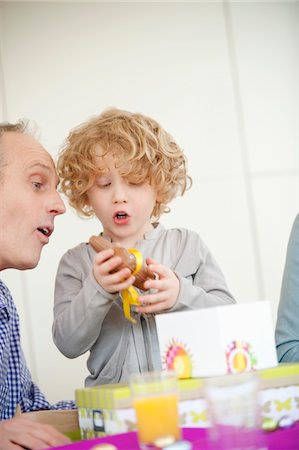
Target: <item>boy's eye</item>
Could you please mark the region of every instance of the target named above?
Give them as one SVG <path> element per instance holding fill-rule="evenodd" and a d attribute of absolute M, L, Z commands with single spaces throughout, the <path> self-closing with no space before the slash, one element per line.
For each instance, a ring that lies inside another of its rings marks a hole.
<path fill-rule="evenodd" d="M 100 177 L 96 179 L 96 185 L 101 188 L 104 187 L 109 187 L 107 186 L 111 185 L 111 180 L 107 177 Z"/>
<path fill-rule="evenodd" d="M 111 182 L 107 182 L 109 181 L 105 182 L 102 182 L 98 183 L 98 186 L 101 187 L 107 187 L 111 185 Z"/>

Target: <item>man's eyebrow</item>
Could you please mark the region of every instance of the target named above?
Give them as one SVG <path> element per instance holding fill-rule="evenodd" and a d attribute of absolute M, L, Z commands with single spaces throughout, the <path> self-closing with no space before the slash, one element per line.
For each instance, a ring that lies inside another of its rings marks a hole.
<path fill-rule="evenodd" d="M 33 162 L 28 168 L 28 169 L 32 169 L 36 167 L 42 168 L 43 169 L 50 173 L 53 172 L 53 170 L 52 166 L 39 162 Z M 56 186 L 58 186 L 59 182 L 60 181 L 58 176 L 56 172 L 54 171 L 54 172 L 56 179 Z"/>
<path fill-rule="evenodd" d="M 48 165 L 42 163 L 36 162 L 34 163 L 32 163 L 28 168 L 30 169 L 35 167 L 39 167 L 44 169 L 48 171 L 51 171 L 52 168 Z"/>

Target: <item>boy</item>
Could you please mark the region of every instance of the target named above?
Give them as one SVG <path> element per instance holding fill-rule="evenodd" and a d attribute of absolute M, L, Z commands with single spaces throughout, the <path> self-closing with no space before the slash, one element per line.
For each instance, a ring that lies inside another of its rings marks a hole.
<path fill-rule="evenodd" d="M 191 184 L 191 179 L 187 174 L 185 156 L 172 137 L 154 120 L 143 115 L 115 109 L 110 109 L 76 128 L 69 135 L 58 161 L 58 171 L 62 181 L 62 189 L 77 212 L 87 217 L 95 215 L 101 223 L 103 237 L 124 247 L 138 249 L 157 278 L 144 283 L 145 292 L 141 292 L 139 298 L 140 306 L 133 307 L 131 312 L 137 323 L 133 324 L 123 316 L 121 292 L 129 288 L 134 282 L 134 277 L 127 268 L 112 272 L 121 262 L 112 249 L 103 250 L 97 254 L 89 244 L 83 243 L 68 251 L 61 259 L 56 280 L 53 333 L 54 342 L 64 355 L 73 358 L 90 351 L 87 365 L 90 373 L 86 380 L 87 385 L 127 382 L 130 373 L 161 369 L 159 347 L 154 314 L 179 310 L 185 310 L 235 302 L 228 290 L 223 275 L 210 252 L 197 233 L 184 229 L 167 230 L 158 221 L 162 213 L 169 211 L 168 203 L 178 195 L 182 195 Z"/>

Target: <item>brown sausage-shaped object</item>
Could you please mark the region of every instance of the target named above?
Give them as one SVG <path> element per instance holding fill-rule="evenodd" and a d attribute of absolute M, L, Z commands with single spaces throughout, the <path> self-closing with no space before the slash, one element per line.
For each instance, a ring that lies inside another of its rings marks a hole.
<path fill-rule="evenodd" d="M 114 248 L 114 254 L 122 259 L 122 261 L 118 267 L 111 272 L 116 272 L 123 268 L 129 268 L 133 272 L 136 267 L 136 259 L 133 253 L 131 253 L 125 248 L 114 244 L 108 241 L 100 236 L 91 236 L 89 242 L 96 252 L 99 252 L 106 249 L 110 248 Z M 144 282 L 148 279 L 155 279 L 154 273 L 149 270 L 145 262 L 143 262 L 142 266 L 139 271 L 139 272 L 135 274 L 135 280 L 133 285 L 142 290 L 144 290 Z"/>

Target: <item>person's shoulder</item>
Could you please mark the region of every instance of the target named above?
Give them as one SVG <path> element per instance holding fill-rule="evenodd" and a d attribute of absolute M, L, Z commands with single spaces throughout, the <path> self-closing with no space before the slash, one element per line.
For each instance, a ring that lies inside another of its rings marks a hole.
<path fill-rule="evenodd" d="M 70 273 L 74 275 L 75 274 L 80 274 L 84 273 L 89 270 L 92 263 L 93 257 L 90 252 L 90 247 L 87 242 L 82 242 L 74 247 L 67 250 L 63 255 L 60 260 L 57 270 L 58 274 Z"/>
<path fill-rule="evenodd" d="M 298 246 L 299 244 L 299 215 L 298 213 L 293 222 L 291 230 L 289 237 L 289 241 L 288 245 L 291 246 Z"/>
<path fill-rule="evenodd" d="M 69 249 L 63 254 L 62 259 L 71 258 L 77 258 L 83 255 L 87 252 L 88 247 L 88 243 L 87 242 L 83 242 L 81 243 L 76 245 L 76 246 Z"/>
<path fill-rule="evenodd" d="M 172 239 L 178 241 L 186 242 L 192 241 L 190 242 L 200 241 L 200 237 L 198 233 L 196 231 L 186 228 L 182 227 L 178 227 L 170 228 L 167 229 L 161 225 L 162 231 L 162 232 L 168 239 Z"/>
<path fill-rule="evenodd" d="M 298 229 L 299 232 L 299 213 L 298 213 L 294 220 L 294 228 L 295 226 L 297 230 Z"/>
<path fill-rule="evenodd" d="M 165 232 L 171 234 L 177 235 L 192 236 L 198 236 L 198 233 L 195 231 L 191 229 L 183 227 L 174 227 L 172 228 L 167 228 L 169 229 L 164 228 Z"/>

